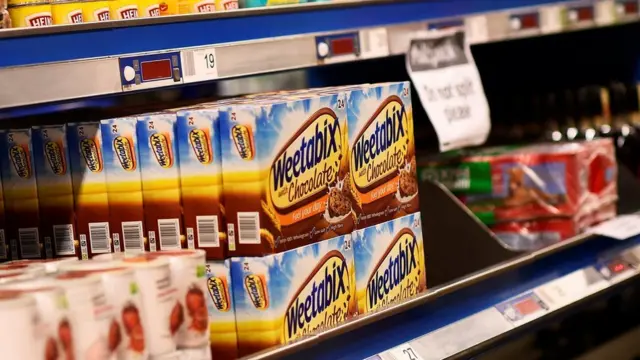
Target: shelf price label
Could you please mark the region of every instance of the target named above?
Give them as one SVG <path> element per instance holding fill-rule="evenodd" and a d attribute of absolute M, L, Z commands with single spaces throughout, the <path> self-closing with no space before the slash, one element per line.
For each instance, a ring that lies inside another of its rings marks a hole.
<path fill-rule="evenodd" d="M 409 343 L 406 343 L 386 351 L 393 356 L 394 360 L 424 360 L 418 353 Z"/>
<path fill-rule="evenodd" d="M 414 33 L 406 59 L 406 66 L 421 102 L 438 136 L 441 151 L 483 144 L 486 140 L 491 128 L 488 103 L 484 92 L 482 83 L 464 31 L 457 28 L 439 31 L 419 31 Z"/>
<path fill-rule="evenodd" d="M 214 46 L 205 48 L 191 49 L 181 51 L 181 57 L 183 68 L 183 82 L 186 83 L 211 80 L 217 79 L 219 77 L 218 72 L 218 65 Z"/>
<path fill-rule="evenodd" d="M 588 230 L 589 233 L 608 237 L 619 240 L 625 240 L 640 234 L 640 214 L 632 214 L 628 215 L 623 215 L 604 222 Z"/>

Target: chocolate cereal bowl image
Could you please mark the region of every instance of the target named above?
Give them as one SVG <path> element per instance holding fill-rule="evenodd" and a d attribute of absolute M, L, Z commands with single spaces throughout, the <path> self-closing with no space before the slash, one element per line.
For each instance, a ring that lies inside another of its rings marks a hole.
<path fill-rule="evenodd" d="M 58 337 L 62 346 L 62 349 L 65 355 L 65 359 L 70 360 L 74 359 L 73 337 L 72 336 L 71 326 L 68 319 L 63 319 L 58 326 Z"/>
<path fill-rule="evenodd" d="M 352 203 L 348 196 L 348 190 L 345 186 L 345 181 L 338 181 L 335 187 L 330 188 L 326 205 L 326 209 L 324 213 L 324 217 L 328 222 L 333 224 L 342 222 L 351 215 L 352 207 Z"/>
<path fill-rule="evenodd" d="M 51 337 L 47 338 L 46 340 L 44 358 L 46 360 L 57 360 L 59 356 L 58 348 L 55 339 Z"/>
<path fill-rule="evenodd" d="M 171 334 L 175 335 L 184 322 L 184 311 L 182 306 L 180 302 L 176 302 L 171 312 L 170 318 L 169 322 Z"/>

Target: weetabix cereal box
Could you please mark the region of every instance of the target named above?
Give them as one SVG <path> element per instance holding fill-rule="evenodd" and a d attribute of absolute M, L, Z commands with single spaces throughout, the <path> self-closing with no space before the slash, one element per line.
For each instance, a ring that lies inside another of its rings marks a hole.
<path fill-rule="evenodd" d="M 107 189 L 107 180 L 104 162 L 101 127 L 99 122 L 68 123 L 67 132 L 74 198 L 75 202 L 76 230 L 79 241 L 80 255 L 81 259 L 88 259 L 94 255 L 111 252 L 109 220 L 109 205 Z"/>
<path fill-rule="evenodd" d="M 205 250 L 207 254 L 207 260 L 224 259 L 227 252 L 227 246 L 222 196 L 222 163 L 219 136 L 218 110 L 214 106 L 202 108 L 186 109 L 177 112 L 177 143 L 180 162 L 180 182 L 182 194 L 183 213 L 188 248 L 197 248 Z"/>
<path fill-rule="evenodd" d="M 403 301 L 423 292 L 426 288 L 425 258 L 420 213 L 415 213 L 363 229 L 356 230 L 353 234 L 353 244 L 356 269 L 356 282 L 358 309 L 359 314 L 371 312 Z"/>
<path fill-rule="evenodd" d="M 138 140 L 136 132 L 137 118 L 116 118 L 101 121 L 101 129 L 103 144 L 104 161 L 107 178 L 107 188 L 109 204 L 109 224 L 115 252 L 122 251 L 134 253 L 139 252 L 145 248 L 144 227 L 144 213 L 142 189 L 142 182 L 140 170 L 140 161 L 138 151 Z M 156 238 L 154 233 L 148 240 L 150 250 L 156 248 Z"/>
<path fill-rule="evenodd" d="M 363 86 L 361 89 L 354 89 L 350 93 L 347 109 L 348 117 L 350 164 L 350 195 L 357 220 L 357 228 L 360 229 L 413 213 L 419 210 L 412 108 L 409 82 L 401 82 Z"/>
<path fill-rule="evenodd" d="M 32 128 L 32 136 L 34 159 L 36 173 L 41 221 L 40 231 L 45 243 L 45 250 L 49 252 L 48 245 L 51 243 L 54 257 L 79 256 L 80 248 L 76 249 L 73 184 L 69 164 L 69 152 L 67 140 L 67 125 L 51 125 Z"/>
<path fill-rule="evenodd" d="M 168 112 L 142 115 L 138 117 L 137 128 L 138 144 L 144 208 L 145 225 L 149 239 L 154 239 L 155 247 L 149 249 L 151 241 L 146 245 L 148 250 L 154 251 L 158 250 L 181 249 L 184 237 L 182 226 L 182 214 L 179 166 L 178 162 L 175 131 L 176 127 L 176 114 Z M 133 249 L 140 244 L 136 239 L 130 244 L 125 243 L 125 248 Z"/>
<path fill-rule="evenodd" d="M 261 257 L 244 257 L 232 259 L 232 279 L 233 293 L 236 309 L 236 322 L 240 357 L 263 349 L 295 340 L 335 326 L 356 315 L 357 307 L 356 298 L 355 269 L 351 236 L 347 234 L 277 254 Z"/>
<path fill-rule="evenodd" d="M 207 303 L 209 312 L 210 340 L 211 351 L 214 359 L 227 360 L 233 360 L 238 358 L 237 336 L 236 327 L 235 308 L 233 298 L 231 291 L 231 260 L 224 261 L 208 261 L 206 265 L 207 285 L 209 295 Z"/>
<path fill-rule="evenodd" d="M 351 232 L 354 228 L 354 219 L 346 186 L 349 170 L 347 144 L 346 93 L 340 92 L 335 94 L 321 95 L 312 93 L 284 98 L 272 98 L 248 100 L 221 110 L 220 115 L 224 197 L 230 253 L 235 256 L 261 255 L 280 252 Z"/>
<path fill-rule="evenodd" d="M 7 222 L 10 226 L 8 230 L 8 237 L 12 252 L 12 259 L 20 258 L 24 259 L 35 258 L 41 258 L 44 254 L 42 241 L 39 230 L 40 220 L 37 184 L 33 164 L 32 134 L 30 129 L 17 129 L 0 132 L 0 150 L 4 154 L 1 164 L 2 178 Z"/>

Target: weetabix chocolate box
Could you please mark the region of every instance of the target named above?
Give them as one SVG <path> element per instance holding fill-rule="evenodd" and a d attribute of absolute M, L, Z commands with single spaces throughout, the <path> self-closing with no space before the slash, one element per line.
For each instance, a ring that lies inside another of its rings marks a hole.
<path fill-rule="evenodd" d="M 138 117 L 137 132 L 144 209 L 145 225 L 149 239 L 155 238 L 155 248 L 149 249 L 150 244 L 145 244 L 147 250 L 156 251 L 182 248 L 184 236 L 182 228 L 182 212 L 179 168 L 176 143 L 176 114 L 171 112 L 142 115 Z M 133 249 L 139 242 L 135 241 L 129 245 L 125 240 L 125 248 Z"/>
<path fill-rule="evenodd" d="M 76 228 L 79 241 L 80 255 L 81 259 L 87 259 L 96 254 L 111 252 L 109 221 L 109 207 L 106 172 L 104 168 L 104 162 L 101 127 L 99 122 L 68 123 L 67 135 L 73 187 L 73 191 L 75 202 Z"/>
<path fill-rule="evenodd" d="M 156 238 L 154 233 L 148 239 L 144 238 L 144 213 L 141 176 L 140 169 L 140 161 L 138 151 L 138 141 L 136 130 L 137 118 L 116 118 L 101 121 L 101 129 L 103 144 L 104 165 L 107 177 L 107 188 L 109 204 L 109 221 L 114 251 L 139 252 L 146 247 L 147 240 L 149 249 L 156 249 Z"/>
<path fill-rule="evenodd" d="M 223 163 L 223 186 L 230 254 L 236 256 L 255 256 L 280 252 L 351 232 L 354 228 L 354 220 L 346 189 L 349 173 L 346 112 L 346 92 L 323 95 L 311 93 L 293 94 L 283 97 L 246 100 L 229 106 L 220 106 L 221 143 Z"/>
<path fill-rule="evenodd" d="M 12 250 L 12 259 L 18 257 L 23 259 L 40 258 L 44 255 L 43 245 L 39 230 L 40 221 L 38 195 L 35 173 L 33 167 L 33 151 L 31 139 L 32 135 L 31 129 L 18 129 L 0 132 L 0 150 L 2 154 L 1 169 L 7 222 L 10 226 L 8 230 L 8 237 Z M 16 247 L 14 252 L 14 243 Z"/>
<path fill-rule="evenodd" d="M 195 247 L 206 251 L 208 260 L 224 259 L 227 253 L 227 246 L 222 194 L 222 162 L 219 137 L 219 130 L 218 111 L 216 107 L 204 105 L 200 107 L 177 111 L 177 144 L 180 162 L 180 179 L 182 198 L 184 222 L 186 230 L 187 248 Z"/>
<path fill-rule="evenodd" d="M 231 270 L 233 293 L 235 304 L 239 354 L 244 356 L 263 349 L 293 341 L 302 337 L 312 335 L 335 326 L 355 316 L 357 312 L 354 259 L 351 235 L 347 234 L 284 252 L 262 257 L 246 257 L 232 258 Z"/>
<path fill-rule="evenodd" d="M 207 261 L 206 266 L 207 286 L 209 293 L 207 304 L 209 316 L 210 340 L 211 351 L 214 359 L 227 360 L 234 360 L 238 358 L 238 351 L 236 325 L 235 308 L 232 293 L 231 280 L 231 260 L 224 261 Z"/>
<path fill-rule="evenodd" d="M 69 155 L 67 139 L 67 125 L 49 125 L 49 126 L 32 127 L 32 137 L 39 203 L 41 219 L 40 224 L 40 229 L 45 245 L 52 243 L 53 254 L 57 257 L 80 255 L 80 248 L 76 248 L 75 227 L 74 200 L 71 172 L 69 166 Z"/>
<path fill-rule="evenodd" d="M 353 232 L 353 247 L 356 269 L 356 282 L 358 309 L 358 313 L 362 314 L 378 310 L 413 297 L 426 290 L 426 267 L 420 213 L 415 213 Z"/>
<path fill-rule="evenodd" d="M 347 108 L 348 117 L 350 166 L 349 191 L 358 229 L 370 226 L 419 211 L 418 188 L 416 173 L 415 144 L 413 130 L 413 119 L 410 86 L 408 82 L 364 85 L 359 89 L 350 90 Z"/>

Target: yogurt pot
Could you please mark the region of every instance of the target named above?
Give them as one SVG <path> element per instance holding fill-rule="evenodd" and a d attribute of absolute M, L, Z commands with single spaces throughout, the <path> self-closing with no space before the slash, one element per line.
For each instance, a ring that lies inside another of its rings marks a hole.
<path fill-rule="evenodd" d="M 133 269 L 141 297 L 142 326 L 144 330 L 144 337 L 148 354 L 154 359 L 158 356 L 172 353 L 176 351 L 176 344 L 175 337 L 178 330 L 184 321 L 184 314 L 182 308 L 177 300 L 177 291 L 172 281 L 170 262 L 168 258 L 151 257 L 149 252 L 133 257 L 126 257 L 121 263 Z"/>
<path fill-rule="evenodd" d="M 114 306 L 115 314 L 122 340 L 116 348 L 118 360 L 148 359 L 145 343 L 144 330 L 142 325 L 141 306 L 141 295 L 135 277 L 134 270 L 121 262 L 97 262 L 91 261 L 86 262 L 67 263 L 61 266 L 62 271 L 73 274 L 77 272 L 84 273 L 93 273 L 100 276 L 108 302 Z"/>
<path fill-rule="evenodd" d="M 74 341 L 75 347 L 75 359 L 98 360 L 115 360 L 118 349 L 122 341 L 123 336 L 117 321 L 114 306 L 109 302 L 103 286 L 101 277 L 92 272 L 73 271 L 75 272 L 64 272 L 57 275 L 51 281 L 63 288 L 68 304 L 71 322 L 75 337 Z"/>
<path fill-rule="evenodd" d="M 209 318 L 206 299 L 207 289 L 206 266 L 206 251 L 199 250 L 186 250 L 164 251 L 149 254 L 150 257 L 165 258 L 169 260 L 171 269 L 171 275 L 173 279 L 178 279 L 175 283 L 178 301 L 180 305 L 183 320 L 177 329 L 176 340 L 178 348 L 198 348 L 209 344 Z"/>
<path fill-rule="evenodd" d="M 37 353 L 36 347 L 33 346 L 36 329 L 36 320 L 37 316 L 36 303 L 33 297 L 22 294 L 12 291 L 0 291 L 0 318 L 6 326 L 0 326 L 0 349 L 3 349 L 4 354 L 11 353 L 11 359 L 30 360 L 38 360 L 42 359 L 41 355 Z"/>
<path fill-rule="evenodd" d="M 39 359 L 51 360 L 60 359 L 72 359 L 75 354 L 73 329 L 70 322 L 66 298 L 63 289 L 48 280 L 39 279 L 31 281 L 13 282 L 2 287 L 2 291 L 12 291 L 18 293 L 26 294 L 34 298 L 36 303 L 36 310 L 37 318 L 35 336 L 35 340 L 33 346 Z"/>
<path fill-rule="evenodd" d="M 75 263 L 79 261 L 77 258 L 61 258 L 59 259 L 54 259 L 32 260 L 17 260 L 11 261 L 6 264 L 11 265 L 28 265 L 34 267 L 39 267 L 44 266 L 46 274 L 53 274 L 58 272 L 60 266 L 64 264 L 71 263 Z"/>

